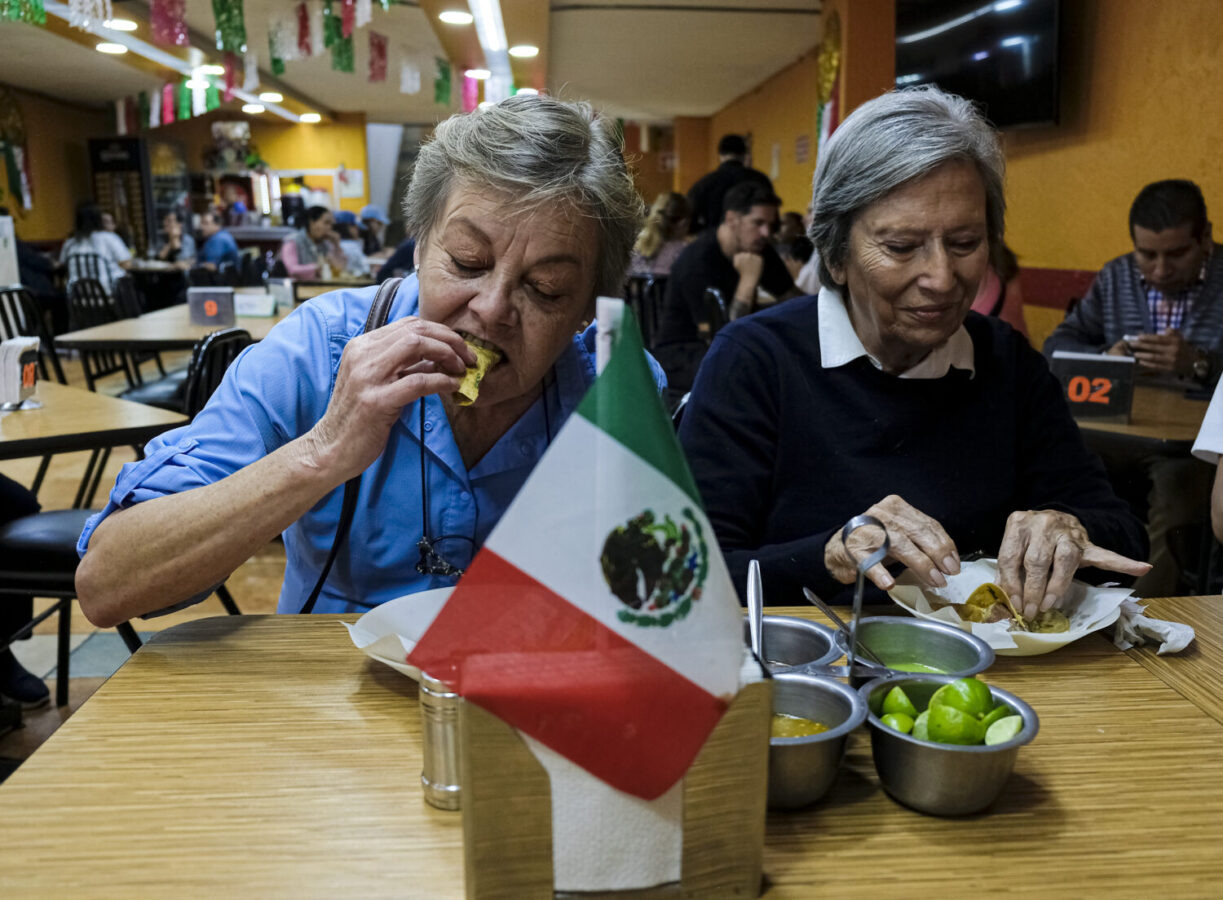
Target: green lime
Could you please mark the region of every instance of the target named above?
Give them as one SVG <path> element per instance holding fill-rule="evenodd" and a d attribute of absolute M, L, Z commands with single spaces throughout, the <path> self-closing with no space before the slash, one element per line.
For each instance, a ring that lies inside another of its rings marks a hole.
<path fill-rule="evenodd" d="M 895 713 L 887 713 L 881 717 L 881 722 L 888 727 L 903 733 L 907 734 L 911 732 L 914 726 L 914 718 L 904 713 L 897 712 Z"/>
<path fill-rule="evenodd" d="M 975 716 L 950 705 L 942 704 L 937 706 L 932 705 L 929 711 L 928 728 L 929 740 L 940 743 L 967 745 L 980 744 L 984 735 L 984 730 L 980 722 Z"/>
<path fill-rule="evenodd" d="M 918 716 L 918 710 L 901 687 L 895 686 L 887 694 L 882 705 L 882 714 L 900 713 L 912 718 Z"/>
<path fill-rule="evenodd" d="M 915 719 L 911 734 L 912 736 L 920 740 L 930 740 L 928 730 L 929 711 L 924 711 Z"/>
<path fill-rule="evenodd" d="M 981 719 L 982 725 L 987 729 L 998 720 L 1014 714 L 1010 708 L 1004 704 L 999 704 Z"/>
<path fill-rule="evenodd" d="M 994 707 L 992 695 L 987 685 L 974 678 L 963 678 L 940 687 L 932 696 L 929 704 L 930 708 L 943 705 L 952 707 L 975 717 L 982 717 Z"/>
<path fill-rule="evenodd" d="M 1022 717 L 1018 715 L 1011 715 L 999 719 L 988 727 L 984 741 L 986 745 L 993 745 L 1005 743 L 1013 739 L 1022 731 L 1024 723 Z"/>

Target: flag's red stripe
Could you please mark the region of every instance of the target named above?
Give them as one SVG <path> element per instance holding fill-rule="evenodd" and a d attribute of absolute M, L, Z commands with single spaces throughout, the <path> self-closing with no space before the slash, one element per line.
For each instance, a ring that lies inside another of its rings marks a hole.
<path fill-rule="evenodd" d="M 410 663 L 451 685 L 466 698 L 538 740 L 620 790 L 651 800 L 663 794 L 683 775 L 726 708 L 726 704 L 486 548 L 479 553 L 440 614 L 409 656 Z"/>

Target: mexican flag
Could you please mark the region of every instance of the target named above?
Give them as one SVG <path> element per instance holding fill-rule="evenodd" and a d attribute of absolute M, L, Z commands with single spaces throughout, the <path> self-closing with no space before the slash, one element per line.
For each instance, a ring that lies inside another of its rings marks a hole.
<path fill-rule="evenodd" d="M 694 483 L 648 368 L 636 324 L 628 309 L 613 329 L 611 358 L 459 582 L 451 598 L 409 656 L 410 663 L 453 686 L 458 693 L 616 789 L 651 801 L 677 785 L 738 689 L 744 642 L 741 609 Z"/>

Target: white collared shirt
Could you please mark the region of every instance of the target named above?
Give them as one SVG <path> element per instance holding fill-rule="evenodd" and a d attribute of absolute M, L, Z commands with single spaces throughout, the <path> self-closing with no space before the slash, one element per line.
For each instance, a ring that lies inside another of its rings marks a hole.
<path fill-rule="evenodd" d="M 882 370 L 882 364 L 867 351 L 854 329 L 845 303 L 837 292 L 822 286 L 818 296 L 818 321 L 822 368 L 834 368 L 842 366 L 864 356 L 878 369 Z M 898 377 L 917 379 L 934 379 L 944 377 L 952 367 L 975 374 L 974 351 L 972 340 L 962 323 L 948 340 L 934 349 L 916 365 L 900 373 Z"/>

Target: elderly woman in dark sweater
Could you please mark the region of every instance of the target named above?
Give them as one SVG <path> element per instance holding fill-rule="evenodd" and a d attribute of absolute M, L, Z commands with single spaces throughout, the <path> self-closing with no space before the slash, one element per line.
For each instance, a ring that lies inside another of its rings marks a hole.
<path fill-rule="evenodd" d="M 865 512 L 885 523 L 891 558 L 867 572 L 874 585 L 887 591 L 900 565 L 932 587 L 959 571 L 960 552 L 984 551 L 999 558 L 999 580 L 1028 616 L 1059 604 L 1076 570 L 1085 565 L 1136 576 L 1148 570 L 1143 527 L 1114 494 L 1097 459 L 1086 449 L 1045 361 L 1008 324 L 968 312 L 995 246 L 1001 246 L 1004 226 L 1003 159 L 994 133 L 966 100 L 930 88 L 889 93 L 865 104 L 843 122 L 818 158 L 810 235 L 820 257 L 822 292 L 734 322 L 718 334 L 694 385 L 679 434 L 732 573 L 742 587 L 749 558 L 759 558 L 769 602 L 803 602 L 799 590 L 804 584 L 828 599 L 845 600 L 859 560 L 881 540 L 877 528 L 859 529 L 845 546 L 839 534 L 847 520 Z"/>

